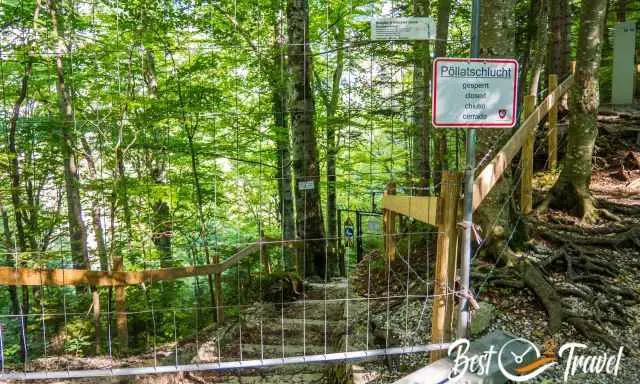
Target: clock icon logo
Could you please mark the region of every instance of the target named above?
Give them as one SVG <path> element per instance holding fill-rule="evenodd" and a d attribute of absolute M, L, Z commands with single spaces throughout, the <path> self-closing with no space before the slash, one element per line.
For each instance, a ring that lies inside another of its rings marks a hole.
<path fill-rule="evenodd" d="M 553 356 L 545 352 L 544 357 L 540 352 L 537 346 L 529 340 L 522 338 L 518 338 L 509 341 L 502 346 L 497 356 L 499 369 L 506 378 L 515 382 L 523 382 L 531 379 L 537 376 L 549 368 L 558 364 L 557 359 Z"/>

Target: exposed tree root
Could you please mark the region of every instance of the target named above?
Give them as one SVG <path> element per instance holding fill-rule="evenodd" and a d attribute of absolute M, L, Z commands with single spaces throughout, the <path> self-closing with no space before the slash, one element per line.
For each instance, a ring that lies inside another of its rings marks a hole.
<path fill-rule="evenodd" d="M 586 235 L 609 235 L 629 231 L 636 224 L 632 223 L 630 224 L 623 221 L 613 223 L 608 225 L 590 226 L 584 226 L 572 224 L 550 223 L 539 219 L 534 216 L 529 216 L 525 218 L 530 227 L 534 225 L 538 228 L 542 227 L 546 230 L 549 230 L 557 232 L 568 232 Z"/>
<path fill-rule="evenodd" d="M 559 243 L 572 243 L 574 246 L 579 245 L 602 246 L 617 247 L 636 247 L 640 248 L 640 225 L 633 226 L 630 226 L 626 231 L 617 233 L 610 235 L 605 235 L 595 236 L 597 235 L 585 236 L 578 235 L 571 233 L 565 233 L 559 234 L 552 231 L 540 231 L 539 233 L 541 237 Z"/>
<path fill-rule="evenodd" d="M 609 211 L 616 212 L 627 215 L 631 216 L 640 215 L 640 206 L 621 205 L 602 199 L 598 199 L 597 202 L 598 206 L 608 209 Z"/>
<path fill-rule="evenodd" d="M 496 270 L 489 276 L 479 272 L 474 273 L 473 277 L 485 277 L 492 285 L 514 288 L 529 288 L 541 302 L 549 316 L 548 331 L 551 336 L 560 330 L 563 322 L 568 323 L 587 338 L 597 340 L 614 349 L 619 348 L 623 343 L 607 330 L 607 325 L 615 325 L 626 328 L 635 321 L 625 310 L 625 306 L 640 304 L 640 294 L 632 289 L 615 285 L 614 280 L 619 274 L 619 269 L 609 261 L 604 259 L 596 252 L 580 245 L 581 241 L 586 245 L 616 245 L 625 244 L 635 238 L 637 240 L 640 228 L 632 226 L 610 236 L 601 235 L 588 237 L 577 234 L 573 231 L 567 231 L 570 237 L 549 231 L 544 232 L 551 241 L 564 244 L 561 248 L 544 260 L 539 262 L 524 258 L 513 268 L 503 268 Z M 569 306 L 571 296 L 583 304 L 579 306 L 581 314 Z M 553 273 L 565 274 L 566 281 L 552 281 L 549 277 Z M 627 350 L 635 354 L 635 349 L 627 345 Z"/>

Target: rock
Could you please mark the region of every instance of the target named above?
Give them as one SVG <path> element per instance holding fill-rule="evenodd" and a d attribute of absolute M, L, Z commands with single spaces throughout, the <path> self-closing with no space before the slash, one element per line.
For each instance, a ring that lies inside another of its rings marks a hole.
<path fill-rule="evenodd" d="M 476 337 L 480 335 L 487 330 L 494 316 L 495 306 L 485 301 L 479 302 L 479 308 L 475 312 L 471 321 L 469 332 L 472 338 Z"/>
<path fill-rule="evenodd" d="M 213 339 L 208 341 L 200 345 L 196 356 L 192 359 L 192 363 L 197 363 L 214 362 L 218 361 L 219 357 L 219 353 L 217 345 L 217 339 Z"/>

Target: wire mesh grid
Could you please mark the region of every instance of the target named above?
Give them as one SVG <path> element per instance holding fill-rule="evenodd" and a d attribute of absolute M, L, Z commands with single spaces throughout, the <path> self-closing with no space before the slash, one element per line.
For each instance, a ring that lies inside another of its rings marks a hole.
<path fill-rule="evenodd" d="M 446 342 L 432 343 L 430 333 L 435 241 L 440 229 L 399 216 L 393 235 L 385 235 L 380 200 L 389 183 L 395 183 L 399 194 L 417 196 L 438 194 L 442 170 L 431 169 L 426 184 L 419 174 L 420 154 L 416 146 L 417 110 L 427 108 L 428 96 L 417 106 L 413 78 L 417 70 L 406 62 L 414 48 L 411 43 L 368 41 L 365 16 L 400 12 L 393 3 L 351 2 L 336 7 L 310 4 L 307 43 L 290 42 L 285 4 L 190 3 L 52 1 L 3 2 L 2 18 L 8 20 L 0 40 L 3 151 L 9 156 L 0 180 L 3 235 L 0 257 L 3 266 L 40 270 L 72 268 L 114 272 L 116 258 L 123 258 L 125 272 L 217 264 L 250 246 L 258 250 L 220 273 L 166 281 L 148 281 L 126 287 L 126 310 L 117 309 L 118 287 L 28 286 L 3 288 L 0 333 L 2 377 L 37 379 L 270 366 L 279 364 L 345 360 L 443 349 Z M 288 133 L 292 124 L 290 63 L 299 51 L 305 62 L 303 77 L 314 84 L 312 93 L 301 98 L 315 103 L 312 113 L 317 173 L 309 174 L 297 164 L 295 132 Z M 463 134 L 453 130 L 443 134 L 449 169 L 458 168 Z M 451 51 L 466 49 L 466 35 L 452 26 Z M 387 262 L 383 243 L 391 237 L 398 244 L 395 262 Z M 84 256 L 74 251 L 74 229 L 83 234 Z M 333 219 L 323 204 L 333 192 Z M 320 226 L 307 232 L 312 215 L 319 216 Z M 119 338 L 121 320 L 127 325 L 128 339 Z M 319 252 L 326 259 L 310 268 Z M 454 287 L 446 287 L 446 296 L 457 296 Z M 75 206 L 80 223 L 69 217 Z M 436 152 L 436 142 L 427 151 Z"/>

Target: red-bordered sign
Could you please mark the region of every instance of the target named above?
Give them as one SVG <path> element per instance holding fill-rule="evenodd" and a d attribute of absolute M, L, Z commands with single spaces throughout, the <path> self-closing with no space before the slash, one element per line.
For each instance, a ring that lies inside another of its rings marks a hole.
<path fill-rule="evenodd" d="M 433 64 L 432 122 L 435 127 L 468 127 L 509 128 L 515 125 L 517 117 L 517 91 L 519 66 L 517 60 L 510 59 L 436 58 Z"/>

